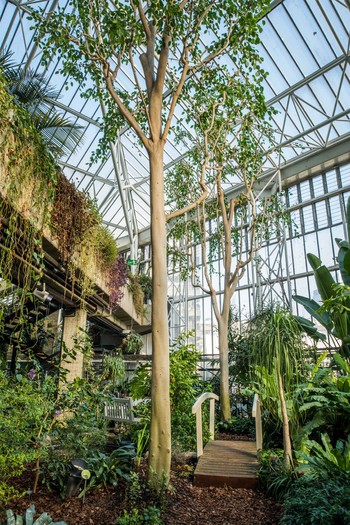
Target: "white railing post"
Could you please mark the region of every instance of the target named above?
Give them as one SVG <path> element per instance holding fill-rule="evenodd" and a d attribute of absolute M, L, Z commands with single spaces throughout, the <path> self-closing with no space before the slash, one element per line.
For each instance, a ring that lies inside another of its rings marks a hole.
<path fill-rule="evenodd" d="M 219 401 L 219 397 L 215 394 L 211 393 L 203 393 L 195 402 L 192 408 L 192 413 L 196 415 L 196 424 L 197 446 L 197 457 L 200 457 L 203 453 L 203 444 L 202 421 L 202 404 L 206 399 L 210 399 L 210 410 L 209 425 L 210 439 L 214 439 L 214 430 L 215 426 L 214 422 L 215 416 L 215 400 Z"/>
<path fill-rule="evenodd" d="M 212 398 L 210 400 L 210 408 L 209 423 L 209 427 L 210 439 L 212 440 L 214 439 L 215 425 L 215 400 L 216 399 Z"/>
<path fill-rule="evenodd" d="M 257 451 L 262 450 L 263 440 L 262 428 L 261 407 L 259 398 L 257 394 L 255 394 L 253 404 L 252 415 L 255 419 L 256 433 L 256 445 Z"/>

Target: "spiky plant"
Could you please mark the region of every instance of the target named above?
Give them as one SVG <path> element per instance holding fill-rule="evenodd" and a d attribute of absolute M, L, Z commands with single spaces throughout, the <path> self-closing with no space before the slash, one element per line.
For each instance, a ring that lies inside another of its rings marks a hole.
<path fill-rule="evenodd" d="M 251 322 L 250 333 L 251 347 L 249 357 L 252 374 L 259 380 L 259 376 L 254 370 L 265 370 L 268 375 L 276 377 L 276 395 L 282 420 L 284 453 L 286 468 L 290 468 L 292 460 L 292 451 L 287 404 L 288 395 L 300 375 L 305 357 L 302 334 L 300 327 L 290 311 L 279 306 L 272 306 L 256 316 Z"/>

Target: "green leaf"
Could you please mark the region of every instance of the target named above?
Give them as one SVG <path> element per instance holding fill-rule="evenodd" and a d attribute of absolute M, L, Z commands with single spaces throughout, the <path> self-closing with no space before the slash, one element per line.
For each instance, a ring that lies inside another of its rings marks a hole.
<path fill-rule="evenodd" d="M 308 335 L 314 339 L 319 340 L 325 341 L 326 339 L 326 335 L 317 330 L 317 328 L 314 323 L 310 321 L 310 320 L 300 316 L 294 316 L 296 320 L 300 326 L 302 330 L 306 332 Z"/>
<path fill-rule="evenodd" d="M 350 252 L 349 248 L 341 247 L 338 253 L 338 260 L 339 266 L 344 284 L 350 287 Z"/>
<path fill-rule="evenodd" d="M 347 214 L 347 224 L 348 240 L 350 243 L 350 198 L 348 198 L 347 205 L 346 216 Z"/>
<path fill-rule="evenodd" d="M 296 302 L 302 305 L 306 310 L 309 313 L 328 330 L 331 330 L 333 327 L 333 322 L 331 318 L 328 313 L 321 314 L 317 312 L 321 306 L 317 302 L 313 300 L 302 296 L 296 295 L 292 297 Z M 307 327 L 306 323 L 304 326 Z"/>
<path fill-rule="evenodd" d="M 316 255 L 309 253 L 308 252 L 307 257 L 309 262 L 311 266 L 314 271 L 320 266 L 322 265 L 322 262 Z"/>
<path fill-rule="evenodd" d="M 34 518 L 35 512 L 35 507 L 36 506 L 32 505 L 26 510 L 25 517 L 25 521 L 26 525 L 33 525 Z"/>
<path fill-rule="evenodd" d="M 343 247 L 347 249 L 349 249 L 350 247 L 349 242 L 345 240 L 339 238 L 335 238 L 335 240 L 337 244 L 339 247 L 339 248 Z"/>
<path fill-rule="evenodd" d="M 328 299 L 334 296 L 333 285 L 336 283 L 327 267 L 323 265 L 318 267 L 314 272 L 317 288 L 323 300 Z"/>
<path fill-rule="evenodd" d="M 350 285 L 350 251 L 350 250 L 348 250 L 345 255 L 344 258 L 344 268 L 347 273 L 349 277 L 348 281 L 349 281 L 348 283 L 345 283 L 345 280 L 344 283 L 348 285 Z"/>
<path fill-rule="evenodd" d="M 7 525 L 15 525 L 15 517 L 13 511 L 11 509 L 6 511 Z"/>

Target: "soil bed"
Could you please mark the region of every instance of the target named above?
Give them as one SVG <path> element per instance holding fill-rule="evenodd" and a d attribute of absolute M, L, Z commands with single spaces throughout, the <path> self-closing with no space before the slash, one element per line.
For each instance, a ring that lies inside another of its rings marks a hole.
<path fill-rule="evenodd" d="M 165 525 L 278 525 L 282 507 L 276 502 L 258 491 L 245 489 L 219 488 L 201 488 L 193 486 L 191 472 L 191 468 L 187 465 L 175 465 L 172 470 L 171 485 L 173 489 L 165 496 Z M 15 513 L 22 514 L 31 503 L 35 503 L 36 511 L 36 517 L 43 512 L 48 512 L 54 521 L 65 520 L 68 525 L 115 525 L 117 517 L 123 514 L 124 509 L 130 509 L 129 496 L 126 483 L 122 482 L 117 487 L 99 488 L 87 493 L 83 504 L 82 499 L 74 498 L 63 500 L 56 494 L 48 491 L 46 487 L 39 485 L 37 493 L 30 498 L 28 496 L 10 505 Z M 33 487 L 34 472 L 28 472 L 15 484 L 24 491 Z M 135 505 L 140 508 L 154 503 L 152 497 L 146 491 Z M 144 476 L 145 468 L 140 468 L 140 479 Z"/>

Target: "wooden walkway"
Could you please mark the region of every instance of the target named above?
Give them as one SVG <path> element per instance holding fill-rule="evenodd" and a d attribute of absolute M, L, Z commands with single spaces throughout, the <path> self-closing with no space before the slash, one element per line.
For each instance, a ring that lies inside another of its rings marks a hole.
<path fill-rule="evenodd" d="M 257 484 L 257 472 L 258 466 L 256 450 L 256 443 L 247 441 L 211 441 L 205 446 L 203 455 L 200 457 L 194 475 L 194 484 L 201 487 L 214 486 L 218 487 L 226 485 L 237 488 L 255 488 Z"/>

